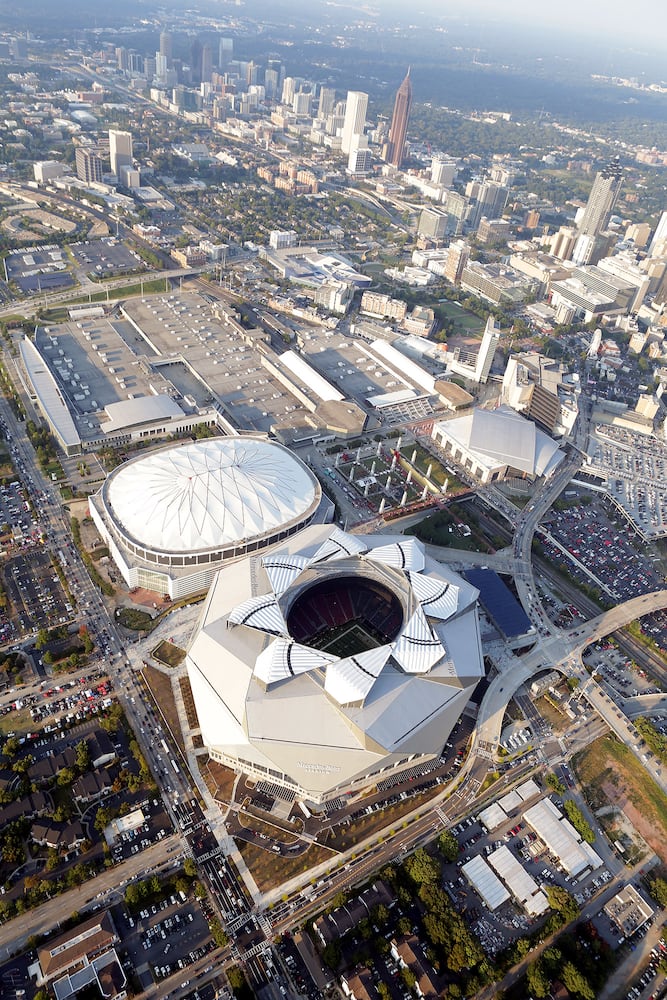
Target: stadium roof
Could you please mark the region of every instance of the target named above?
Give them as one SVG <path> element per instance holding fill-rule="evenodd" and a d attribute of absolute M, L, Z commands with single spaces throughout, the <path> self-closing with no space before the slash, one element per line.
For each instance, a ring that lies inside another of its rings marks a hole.
<path fill-rule="evenodd" d="M 319 499 L 316 482 L 306 467 L 281 446 L 263 439 L 246 437 L 227 437 L 209 439 L 157 451 L 124 464 L 109 477 L 107 499 L 113 516 L 127 534 L 148 548 L 171 552 L 192 554 L 198 550 L 216 549 L 282 528 L 307 511 Z"/>
<path fill-rule="evenodd" d="M 490 910 L 495 910 L 503 903 L 510 899 L 510 894 L 494 872 L 483 858 L 478 855 L 462 866 L 461 871 L 482 898 Z"/>
<path fill-rule="evenodd" d="M 512 593 L 495 571 L 481 567 L 466 570 L 464 574 L 466 579 L 480 591 L 480 600 L 496 626 L 506 638 L 511 639 L 535 630 L 528 616 Z"/>
<path fill-rule="evenodd" d="M 556 443 L 530 420 L 506 406 L 501 406 L 494 410 L 476 409 L 470 414 L 447 421 L 440 425 L 451 439 L 458 442 L 467 451 L 474 453 L 479 463 L 491 468 L 501 465 L 506 465 L 532 477 L 548 475 L 562 461 L 564 454 Z"/>
<path fill-rule="evenodd" d="M 266 552 L 225 565 L 214 580 L 186 661 L 204 741 L 214 752 L 240 761 L 244 770 L 257 766 L 263 774 L 282 775 L 317 799 L 369 773 L 404 762 L 412 754 L 434 754 L 443 742 L 484 671 L 476 608 L 477 590 L 427 555 L 418 540 L 398 535 L 350 535 L 331 525 L 311 525 Z M 353 594 L 387 592 L 378 606 L 363 599 L 368 615 L 374 615 L 376 633 L 371 645 L 330 640 L 358 611 Z M 311 626 L 324 641 L 319 643 L 307 630 Z"/>

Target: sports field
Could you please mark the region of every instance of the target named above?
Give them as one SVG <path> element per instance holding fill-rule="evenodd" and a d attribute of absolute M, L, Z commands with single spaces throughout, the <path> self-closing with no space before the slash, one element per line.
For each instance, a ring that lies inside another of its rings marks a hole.
<path fill-rule="evenodd" d="M 338 627 L 329 629 L 317 636 L 310 644 L 316 648 L 344 658 L 377 647 L 385 642 L 385 639 L 376 637 L 369 629 L 358 622 L 354 621 L 346 623 Z"/>

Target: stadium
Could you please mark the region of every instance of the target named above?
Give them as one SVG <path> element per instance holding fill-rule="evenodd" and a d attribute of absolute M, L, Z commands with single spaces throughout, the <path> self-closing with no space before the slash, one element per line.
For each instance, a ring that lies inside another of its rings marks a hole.
<path fill-rule="evenodd" d="M 478 591 L 458 575 L 428 557 L 417 539 L 390 535 L 354 536 L 331 525 L 311 525 L 271 550 L 224 567 L 213 582 L 187 654 L 186 663 L 202 736 L 211 757 L 224 765 L 257 778 L 273 794 L 288 800 L 297 798 L 317 807 L 438 756 L 484 671 L 477 611 Z"/>
<path fill-rule="evenodd" d="M 315 519 L 324 520 L 329 504 L 323 500 L 319 483 L 307 467 L 286 448 L 258 436 L 218 437 L 155 450 L 126 462 L 110 474 L 101 489 L 89 499 L 90 515 L 128 587 L 142 587 L 175 599 L 206 590 L 221 565 L 271 545 L 294 534 Z"/>

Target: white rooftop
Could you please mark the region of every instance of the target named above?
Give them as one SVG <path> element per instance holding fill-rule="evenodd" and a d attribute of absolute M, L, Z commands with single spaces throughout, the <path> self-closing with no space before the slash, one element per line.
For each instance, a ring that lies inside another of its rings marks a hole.
<path fill-rule="evenodd" d="M 315 481 L 307 468 L 284 448 L 262 439 L 246 437 L 226 437 L 209 439 L 157 451 L 127 463 L 114 472 L 108 483 L 108 502 L 114 517 L 128 535 L 148 548 L 177 553 L 222 547 L 279 529 L 303 514 L 317 501 Z"/>
<path fill-rule="evenodd" d="M 509 888 L 514 898 L 532 915 L 543 913 L 549 908 L 548 899 L 531 876 L 507 847 L 503 845 L 489 855 L 488 862 Z"/>
<path fill-rule="evenodd" d="M 65 448 L 78 446 L 82 443 L 77 429 L 55 379 L 38 349 L 31 340 L 24 338 L 18 343 L 24 365 L 39 400 L 39 404 L 50 422 L 57 432 Z"/>
<path fill-rule="evenodd" d="M 466 451 L 474 453 L 480 464 L 493 468 L 499 465 L 506 465 L 532 476 L 543 476 L 549 474 L 562 460 L 564 456 L 556 442 L 538 428 L 533 422 L 505 406 L 501 406 L 494 410 L 476 409 L 470 414 L 447 421 L 439 425 L 447 436 L 461 445 Z"/>
<path fill-rule="evenodd" d="M 481 856 L 477 855 L 461 867 L 462 872 L 484 901 L 490 910 L 494 910 L 510 899 L 510 893 L 487 863 Z"/>

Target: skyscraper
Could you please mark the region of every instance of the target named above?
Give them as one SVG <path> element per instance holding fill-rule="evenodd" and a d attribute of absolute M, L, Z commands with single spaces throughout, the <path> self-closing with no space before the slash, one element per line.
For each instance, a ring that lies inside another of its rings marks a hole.
<path fill-rule="evenodd" d="M 201 78 L 200 82 L 206 83 L 210 83 L 212 74 L 212 52 L 210 44 L 206 43 L 202 46 L 201 67 Z"/>
<path fill-rule="evenodd" d="M 109 129 L 109 143 L 111 172 L 119 178 L 121 167 L 132 166 L 133 159 L 132 148 L 132 135 L 130 132 Z"/>
<path fill-rule="evenodd" d="M 405 143 L 409 118 L 412 102 L 412 90 L 409 67 L 406 76 L 397 91 L 389 134 L 389 139 L 383 152 L 385 161 L 397 168 L 401 167 L 405 152 Z"/>
<path fill-rule="evenodd" d="M 86 183 L 101 183 L 103 178 L 102 161 L 95 151 L 84 147 L 77 147 L 75 152 L 76 168 L 78 178 Z"/>
<path fill-rule="evenodd" d="M 363 135 L 368 104 L 368 93 L 350 91 L 347 95 L 346 108 L 341 141 L 341 150 L 346 156 L 350 154 L 355 136 Z"/>
<path fill-rule="evenodd" d="M 610 164 L 596 175 L 579 227 L 580 234 L 596 237 L 606 228 L 620 191 L 622 183 L 622 171 L 618 157 L 614 157 Z"/>
<path fill-rule="evenodd" d="M 317 117 L 324 119 L 333 111 L 335 103 L 335 88 L 324 87 L 320 87 Z"/>
<path fill-rule="evenodd" d="M 486 326 L 478 353 L 475 366 L 475 378 L 478 383 L 486 383 L 489 375 L 500 339 L 500 330 L 492 316 L 488 316 Z"/>
<path fill-rule="evenodd" d="M 162 32 L 160 35 L 159 44 L 159 53 L 167 62 L 167 67 L 170 68 L 173 56 L 172 37 L 170 33 L 166 32 Z"/>

